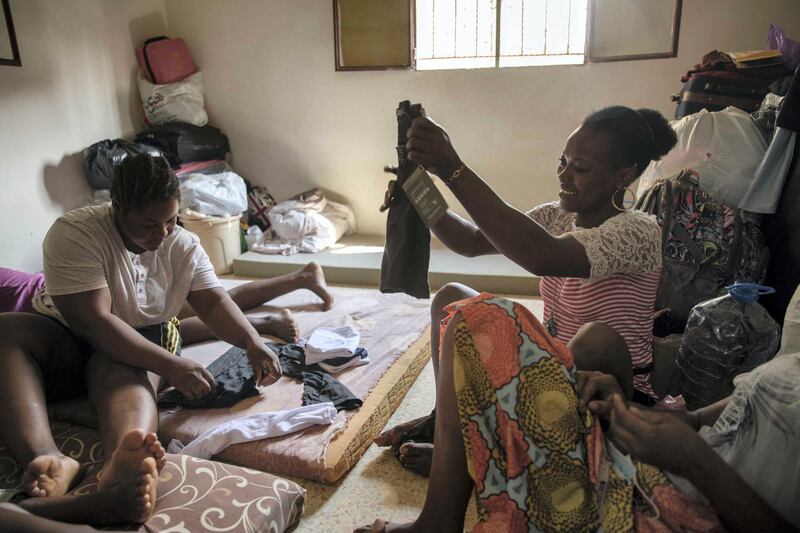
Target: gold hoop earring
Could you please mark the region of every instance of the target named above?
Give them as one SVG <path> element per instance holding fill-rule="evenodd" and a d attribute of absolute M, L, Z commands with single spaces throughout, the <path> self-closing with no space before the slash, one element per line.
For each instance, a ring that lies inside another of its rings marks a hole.
<path fill-rule="evenodd" d="M 617 188 L 614 195 L 612 195 L 611 202 L 613 207 L 620 212 L 624 212 L 632 209 L 636 202 L 637 196 L 635 192 L 629 187 L 623 188 Z M 624 189 L 623 198 L 623 207 L 617 206 L 616 199 L 616 192 Z M 626 205 L 625 196 L 626 192 L 630 192 L 632 196 L 632 200 L 630 200 L 629 207 L 624 207 Z"/>

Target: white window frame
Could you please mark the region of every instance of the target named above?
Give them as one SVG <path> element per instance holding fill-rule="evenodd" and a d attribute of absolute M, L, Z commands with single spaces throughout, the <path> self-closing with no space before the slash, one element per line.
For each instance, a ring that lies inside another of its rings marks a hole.
<path fill-rule="evenodd" d="M 604 53 L 595 47 L 620 29 L 597 24 L 597 16 L 609 9 L 616 11 L 640 6 L 635 3 L 622 8 L 626 0 L 554 0 L 571 5 L 568 17 L 567 46 L 566 53 L 547 53 L 547 22 L 545 22 L 545 41 L 543 53 L 525 53 L 524 41 L 520 46 L 521 54 L 504 54 L 502 43 L 503 2 L 520 2 L 524 5 L 525 0 L 494 0 L 495 19 L 493 37 L 493 47 L 491 53 L 478 54 L 476 45 L 476 56 L 457 57 L 457 3 L 465 0 L 438 0 L 451 3 L 456 11 L 453 36 L 455 43 L 452 57 L 433 56 L 419 57 L 420 24 L 417 15 L 417 2 L 433 2 L 437 0 L 411 0 L 414 43 L 412 47 L 412 68 L 416 70 L 433 70 L 473 68 L 494 68 L 519 66 L 580 65 L 591 62 L 627 61 L 677 57 L 682 4 L 682 0 L 663 0 L 672 2 L 672 16 L 670 33 L 656 32 L 652 43 L 641 45 L 634 35 L 631 42 L 638 42 L 617 53 Z M 582 26 L 581 35 L 571 36 L 573 8 L 577 10 L 575 24 Z M 631 29 L 634 33 L 650 31 L 650 26 L 634 25 Z M 571 47 L 578 42 L 582 45 L 580 50 Z M 548 2 L 553 0 L 526 0 L 530 1 Z M 578 1 L 583 5 L 574 7 Z M 477 5 L 482 0 L 475 0 Z"/>
<path fill-rule="evenodd" d="M 475 56 L 458 55 L 458 5 L 465 0 L 439 0 L 440 4 L 444 1 L 454 8 L 453 52 L 451 56 L 437 55 L 434 29 L 436 0 L 420 0 L 426 4 L 430 4 L 431 16 L 420 24 L 419 0 L 412 0 L 414 4 L 414 29 L 415 33 L 414 66 L 415 70 L 436 70 L 470 68 L 489 68 L 575 64 L 583 64 L 585 60 L 588 7 L 588 0 L 527 0 L 528 2 L 544 2 L 545 17 L 551 2 L 560 2 L 568 5 L 566 48 L 563 52 L 547 52 L 547 23 L 545 19 L 543 39 L 539 53 L 526 53 L 524 46 L 524 26 L 520 28 L 523 33 L 520 37 L 518 54 L 504 53 L 503 32 L 504 0 L 493 0 L 494 24 L 492 31 L 493 44 L 490 55 L 485 49 L 482 55 L 477 51 L 481 44 L 485 45 L 488 40 L 477 38 L 478 28 L 479 6 L 482 0 L 475 0 Z M 506 5 L 520 10 L 520 24 L 525 24 L 524 12 L 526 0 L 508 0 Z M 424 56 L 420 58 L 420 27 L 426 33 L 430 32 L 431 36 L 430 43 L 425 42 L 427 35 L 422 37 L 424 48 L 430 48 Z M 575 22 L 580 26 L 573 25 L 573 8 L 575 12 Z M 575 27 L 579 27 L 575 36 L 571 35 Z M 575 49 L 577 43 L 579 50 Z"/>

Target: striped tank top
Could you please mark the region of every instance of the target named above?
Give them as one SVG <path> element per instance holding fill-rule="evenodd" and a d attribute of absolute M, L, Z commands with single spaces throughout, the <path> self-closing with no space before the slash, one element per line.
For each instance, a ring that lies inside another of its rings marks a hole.
<path fill-rule="evenodd" d="M 591 267 L 589 279 L 579 278 L 544 276 L 540 284 L 540 292 L 544 302 L 544 323 L 554 322 L 557 339 L 567 343 L 585 323 L 599 322 L 613 328 L 625 341 L 633 361 L 634 387 L 643 393 L 655 396 L 649 379 L 652 368 L 652 336 L 655 302 L 661 268 L 660 229 L 655 219 L 641 212 L 631 211 L 620 213 L 595 228 L 579 228 L 574 225 L 574 213 L 567 213 L 554 202 L 534 208 L 527 214 L 555 236 L 570 233 L 584 248 Z"/>

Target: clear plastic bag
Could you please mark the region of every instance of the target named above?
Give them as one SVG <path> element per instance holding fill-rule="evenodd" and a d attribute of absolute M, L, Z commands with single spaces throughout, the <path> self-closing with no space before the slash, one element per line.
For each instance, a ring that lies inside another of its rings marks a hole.
<path fill-rule="evenodd" d="M 721 111 L 709 112 L 704 109 L 670 123 L 678 138 L 676 146 L 660 160 L 652 162 L 643 172 L 639 181 L 638 194 L 642 194 L 660 178 L 668 178 L 679 173 L 682 169 L 691 168 L 699 175 L 700 187 L 718 201 L 737 208 L 751 185 L 754 173 L 764 156 L 767 146 L 767 139 L 750 114 L 731 106 Z"/>
<path fill-rule="evenodd" d="M 242 177 L 233 172 L 223 172 L 223 173 L 207 175 L 195 173 L 186 175 L 181 181 L 181 211 L 191 210 L 209 216 L 225 216 L 239 214 L 247 210 L 248 206 L 246 185 Z"/>
<path fill-rule="evenodd" d="M 733 380 L 735 376 L 751 370 L 772 358 L 778 349 L 780 338 L 780 326 L 757 301 L 759 294 L 768 294 L 775 291 L 771 288 L 749 283 L 737 283 L 728 287 L 729 294 L 696 305 L 690 314 L 676 362 L 677 368 L 672 390 L 684 397 L 687 407 L 692 410 L 709 405 L 730 395 L 734 390 Z"/>

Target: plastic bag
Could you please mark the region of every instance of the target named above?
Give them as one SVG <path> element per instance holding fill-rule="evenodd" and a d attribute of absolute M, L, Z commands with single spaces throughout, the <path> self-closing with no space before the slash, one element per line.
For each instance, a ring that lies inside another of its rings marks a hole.
<path fill-rule="evenodd" d="M 340 240 L 344 236 L 356 232 L 355 214 L 349 206 L 328 200 L 319 189 L 313 189 L 286 201 L 277 204 L 270 209 L 267 215 L 270 223 L 270 230 L 253 246 L 253 250 L 261 253 L 289 255 L 299 252 L 308 253 L 315 253 L 326 249 Z"/>
<path fill-rule="evenodd" d="M 83 152 L 84 158 L 84 170 L 89 185 L 94 189 L 110 189 L 112 184 L 115 170 L 129 155 L 136 155 L 142 153 L 147 153 L 156 157 L 161 156 L 161 152 L 157 148 L 136 142 L 119 139 L 110 140 L 106 139 L 93 144 Z"/>
<path fill-rule="evenodd" d="M 767 37 L 767 47 L 772 50 L 777 49 L 782 53 L 785 64 L 788 68 L 793 70 L 800 65 L 800 42 L 796 41 L 785 36 L 784 30 L 777 26 L 770 24 Z"/>
<path fill-rule="evenodd" d="M 202 72 L 198 72 L 178 82 L 160 85 L 154 84 L 145 79 L 140 72 L 138 78 L 139 92 L 147 121 L 152 125 L 159 125 L 170 122 L 183 122 L 198 126 L 203 126 L 209 121 L 204 106 L 204 85 Z"/>
<path fill-rule="evenodd" d="M 660 160 L 651 163 L 642 174 L 637 193 L 642 194 L 661 178 L 668 178 L 679 173 L 683 168 L 692 168 L 699 175 L 700 187 L 719 202 L 737 208 L 752 182 L 752 178 L 766 151 L 767 141 L 763 133 L 749 114 L 734 107 L 729 107 L 715 113 L 702 110 L 671 123 L 678 139 L 676 146 Z"/>
<path fill-rule="evenodd" d="M 730 395 L 734 390 L 733 380 L 735 376 L 747 372 L 771 359 L 779 347 L 780 327 L 764 308 L 756 301 L 759 295 L 773 293 L 774 289 L 750 283 L 737 283 L 727 288 L 730 294 L 701 303 L 694 307 L 688 321 L 676 362 L 677 368 L 673 390 L 684 397 L 687 407 L 692 410 L 709 405 Z"/>
<path fill-rule="evenodd" d="M 207 175 L 197 173 L 189 174 L 181 180 L 181 211 L 191 210 L 209 216 L 227 216 L 242 213 L 248 209 L 246 185 L 243 178 L 234 172 L 223 172 L 223 173 Z"/>
<path fill-rule="evenodd" d="M 779 355 L 796 353 L 800 353 L 800 286 L 795 291 L 795 292 L 786 310 L 781 338 L 781 343 Z"/>

